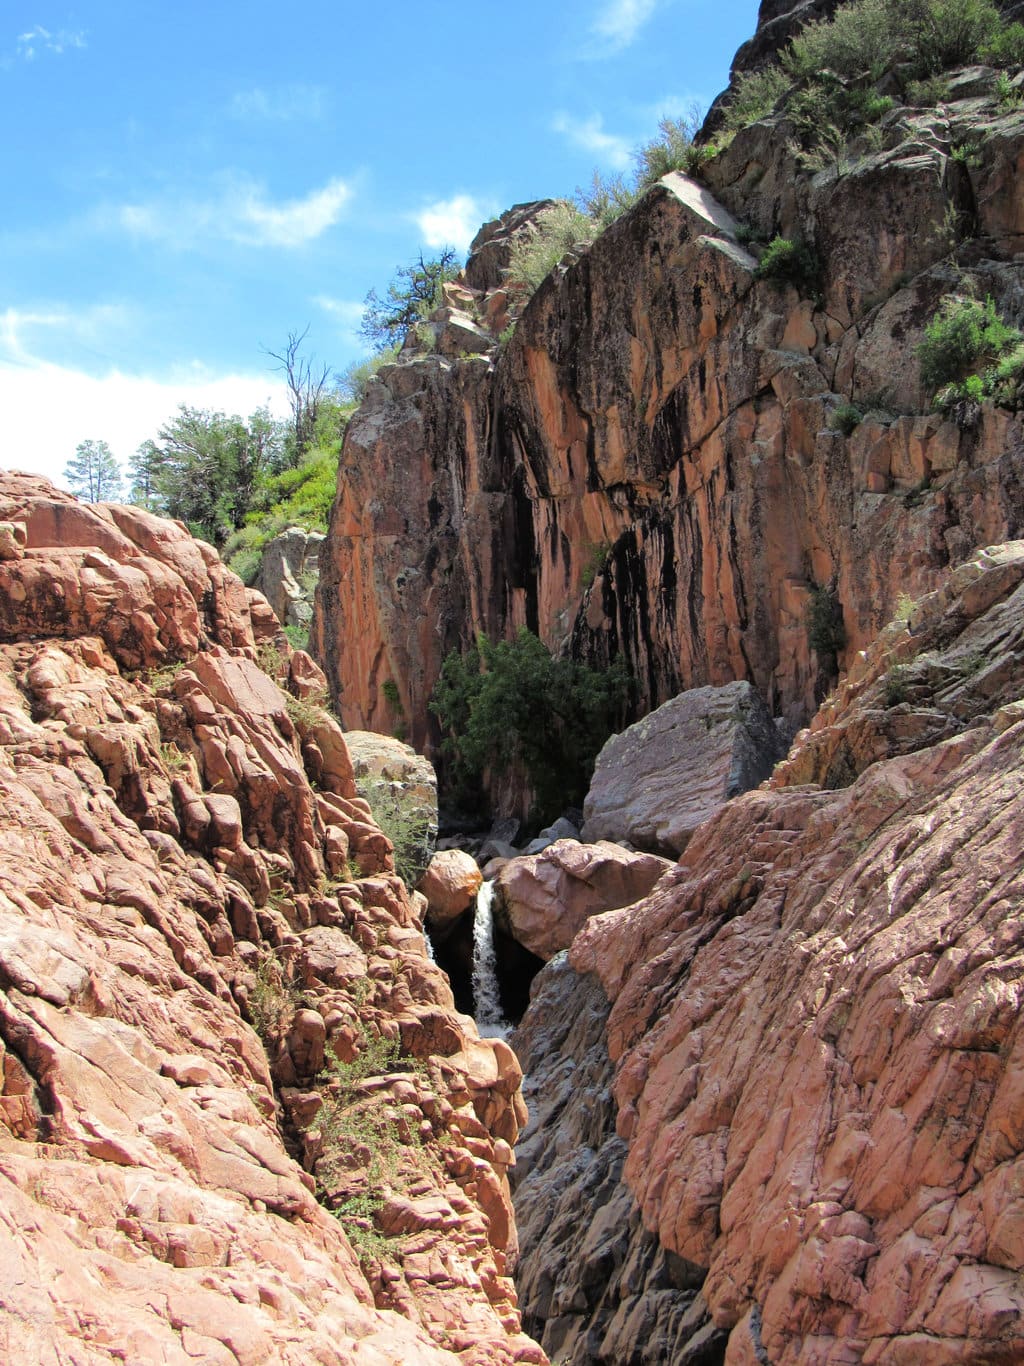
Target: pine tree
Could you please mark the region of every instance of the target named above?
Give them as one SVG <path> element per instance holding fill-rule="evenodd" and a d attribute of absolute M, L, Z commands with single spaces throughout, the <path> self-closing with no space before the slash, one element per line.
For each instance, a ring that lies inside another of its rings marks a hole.
<path fill-rule="evenodd" d="M 164 453 L 154 440 L 148 439 L 141 443 L 129 460 L 127 473 L 130 480 L 129 498 L 132 503 L 149 511 L 161 511 L 164 503 L 159 486 L 159 477 L 165 461 Z"/>
<path fill-rule="evenodd" d="M 85 501 L 91 502 L 108 501 L 117 501 L 121 495 L 122 476 L 119 464 L 105 441 L 85 440 L 77 446 L 75 455 L 66 465 L 63 474 L 72 491 Z"/>

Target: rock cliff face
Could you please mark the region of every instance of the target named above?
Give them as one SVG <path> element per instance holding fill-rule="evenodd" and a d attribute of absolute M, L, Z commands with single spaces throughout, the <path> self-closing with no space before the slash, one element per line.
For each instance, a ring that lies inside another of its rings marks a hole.
<path fill-rule="evenodd" d="M 290 653 L 267 606 L 179 526 L 130 508 L 85 506 L 36 479 L 0 474 L 0 1268 L 0 1357 L 14 1366 L 62 1362 L 480 1363 L 544 1360 L 521 1332 L 506 1260 L 516 1249 L 505 1175 L 523 1112 L 516 1059 L 504 1044 L 481 1041 L 426 952 L 417 908 L 392 870 L 391 848 L 356 795 L 343 733 L 316 702 L 324 680 L 307 656 Z"/>
<path fill-rule="evenodd" d="M 417 746 L 432 740 L 426 704 L 444 653 L 482 630 L 495 635 L 526 624 L 553 647 L 598 662 L 623 654 L 638 681 L 642 711 L 688 687 L 749 679 L 778 716 L 803 725 L 836 675 L 809 645 L 806 617 L 814 590 L 831 593 L 846 632 L 845 666 L 888 619 L 899 592 L 921 595 L 976 546 L 1014 537 L 1024 528 L 1021 420 L 989 405 L 968 428 L 930 412 L 913 351 L 940 299 L 969 280 L 1012 318 L 1020 315 L 1019 251 L 1024 226 L 1018 189 L 1024 113 L 1004 110 L 974 77 L 939 110 L 894 109 L 883 125 L 882 148 L 854 143 L 842 164 L 812 174 L 793 154 L 791 129 L 778 117 L 744 130 L 706 167 L 704 184 L 671 173 L 581 255 L 553 272 L 530 300 L 509 339 L 472 358 L 432 354 L 384 368 L 348 427 L 319 591 L 315 636 L 344 723 L 390 730 L 403 715 Z M 754 245 L 779 234 L 810 242 L 821 260 L 821 282 L 804 290 L 755 277 Z M 829 428 L 830 415 L 847 399 L 869 413 L 849 437 Z M 476 306 L 485 318 L 489 294 L 480 288 Z M 483 234 L 492 257 L 501 233 Z M 967 162 L 954 148 L 977 147 Z"/>
<path fill-rule="evenodd" d="M 677 1257 L 720 1335 L 716 1359 L 735 1366 L 806 1363 L 1009 1363 L 1024 1359 L 1024 1246 L 1022 1088 L 1024 1084 L 1024 926 L 1018 913 L 1024 888 L 1019 852 L 1024 823 L 1024 542 L 980 552 L 878 637 L 765 786 L 736 799 L 698 829 L 680 860 L 643 902 L 588 920 L 562 966 L 546 969 L 516 1041 L 531 1068 L 530 1090 L 551 1099 L 547 1125 L 527 1133 L 518 1197 L 525 1252 L 519 1278 L 530 1327 L 548 1343 L 571 1342 L 573 1363 L 643 1362 L 643 1328 L 609 1348 L 608 1329 L 635 1309 L 640 1326 L 658 1319 L 649 1289 L 628 1282 L 636 1302 L 601 1294 L 642 1251 L 647 1233 L 624 1239 L 625 1215 L 609 1229 L 597 1211 L 634 1200 L 661 1253 Z M 601 1049 L 607 1049 L 618 1138 L 629 1146 L 620 1177 L 611 1160 Z M 579 1257 L 558 1260 L 546 1231 L 572 1207 Z M 687 1308 L 695 1349 L 708 1350 L 707 1326 Z M 563 1038 L 551 1049 L 542 1036 L 562 1018 Z"/>

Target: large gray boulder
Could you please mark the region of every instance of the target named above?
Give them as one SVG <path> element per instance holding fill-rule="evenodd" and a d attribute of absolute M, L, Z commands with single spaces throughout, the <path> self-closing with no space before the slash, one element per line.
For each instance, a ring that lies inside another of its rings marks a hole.
<path fill-rule="evenodd" d="M 584 807 L 583 839 L 625 841 L 641 849 L 678 857 L 695 829 L 728 800 L 762 782 L 785 752 L 785 744 L 764 701 L 748 682 L 742 681 L 719 687 L 704 687 L 681 693 L 605 744 L 599 756 Z"/>
<path fill-rule="evenodd" d="M 255 586 L 268 599 L 282 625 L 308 626 L 312 616 L 312 595 L 319 572 L 319 553 L 325 537 L 321 534 L 296 526 L 288 528 L 268 542 L 263 550 L 261 563 Z"/>

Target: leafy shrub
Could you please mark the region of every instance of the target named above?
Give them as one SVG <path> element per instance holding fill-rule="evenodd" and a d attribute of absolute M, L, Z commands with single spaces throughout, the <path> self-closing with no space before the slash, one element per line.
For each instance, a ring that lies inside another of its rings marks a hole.
<path fill-rule="evenodd" d="M 622 175 L 604 178 L 595 169 L 590 187 L 586 189 L 577 188 L 574 201 L 578 209 L 597 224 L 601 231 L 608 226 L 636 203 L 640 196 L 639 191 L 626 183 Z"/>
<path fill-rule="evenodd" d="M 846 640 L 841 607 L 834 593 L 827 586 L 816 586 L 811 591 L 806 617 L 808 644 L 821 660 L 830 661 L 834 665 L 837 654 L 845 645 Z"/>
<path fill-rule="evenodd" d="M 819 281 L 819 266 L 813 251 L 804 243 L 777 236 L 766 247 L 755 273 L 758 279 L 767 279 L 792 284 L 798 288 L 816 289 Z"/>
<path fill-rule="evenodd" d="M 984 61 L 999 67 L 1019 67 L 1024 65 L 1024 24 L 1015 21 L 994 34 L 982 46 L 979 54 Z"/>
<path fill-rule="evenodd" d="M 863 419 L 864 414 L 858 406 L 850 402 L 840 404 L 829 417 L 829 426 L 831 430 L 839 432 L 846 436 L 850 436 Z"/>
<path fill-rule="evenodd" d="M 491 643 L 482 634 L 468 653 L 451 652 L 446 658 L 430 704 L 444 732 L 443 752 L 453 784 L 465 798 L 482 792 L 486 776 L 497 777 L 523 771 L 535 796 L 535 818 L 544 821 L 570 805 L 583 803 L 597 753 L 610 734 L 624 721 L 629 689 L 628 676 L 620 660 L 607 669 L 595 669 L 568 659 L 554 658 L 538 637 L 523 627 L 514 640 Z"/>
<path fill-rule="evenodd" d="M 373 356 L 350 365 L 341 378 L 341 390 L 353 404 L 361 404 L 365 396 L 368 385 L 382 367 L 397 362 L 400 347 L 397 343 L 380 349 Z"/>
<path fill-rule="evenodd" d="M 993 89 L 993 93 L 1000 107 L 1007 110 L 1018 109 L 1024 101 L 1020 90 L 1005 71 L 998 74 Z"/>
<path fill-rule="evenodd" d="M 724 110 L 724 122 L 726 130 L 737 131 L 756 122 L 772 113 L 783 98 L 791 90 L 792 82 L 778 65 L 771 65 L 760 70 L 744 73 L 739 78 Z"/>
<path fill-rule="evenodd" d="M 383 779 L 359 779 L 357 785 L 360 795 L 369 803 L 375 823 L 393 844 L 396 873 L 412 888 L 420 880 L 432 856 L 435 831 L 431 823 L 431 815 L 415 794 Z"/>
<path fill-rule="evenodd" d="M 597 235 L 600 226 L 571 203 L 562 201 L 541 212 L 535 221 L 535 232 L 531 235 L 522 235 L 515 241 L 510 257 L 508 276 L 512 283 L 525 286 L 532 293 L 570 250 L 590 244 Z"/>
<path fill-rule="evenodd" d="M 253 547 L 244 547 L 225 558 L 227 565 L 243 582 L 247 586 L 253 586 L 259 573 L 262 562 L 262 555 L 260 550 Z"/>
<path fill-rule="evenodd" d="M 309 626 L 290 624 L 283 627 L 284 633 L 293 649 L 307 651 L 309 643 Z"/>
<path fill-rule="evenodd" d="M 949 81 L 941 75 L 934 75 L 923 79 L 913 80 L 908 83 L 906 94 L 908 101 L 912 106 L 921 107 L 934 107 L 944 102 L 949 97 Z"/>
<path fill-rule="evenodd" d="M 997 313 L 991 296 L 984 302 L 952 294 L 943 300 L 938 310 L 926 327 L 924 337 L 917 349 L 922 384 L 933 393 L 944 386 L 960 382 L 984 363 L 992 363 L 1006 352 L 1017 348 L 1024 340 L 1018 330 L 1004 323 Z"/>
<path fill-rule="evenodd" d="M 912 0 L 906 7 L 914 53 L 925 74 L 933 74 L 976 61 L 983 49 L 998 40 L 1004 29 L 1003 20 L 996 5 L 987 0 Z"/>
<path fill-rule="evenodd" d="M 832 20 L 819 20 L 805 26 L 793 39 L 782 55 L 783 68 L 792 78 L 802 81 L 814 80 L 826 70 L 844 78 L 878 80 L 890 66 L 903 37 L 903 26 L 900 12 L 904 0 L 860 0 L 854 4 L 842 6 Z"/>
<path fill-rule="evenodd" d="M 659 121 L 659 136 L 641 147 L 634 155 L 636 167 L 636 181 L 635 192 L 637 196 L 671 171 L 682 171 L 691 176 L 699 175 L 701 168 L 715 153 L 714 146 L 697 144 L 694 140 L 699 130 L 701 122 L 700 110 L 694 105 L 685 117 L 676 119 L 664 118 Z"/>

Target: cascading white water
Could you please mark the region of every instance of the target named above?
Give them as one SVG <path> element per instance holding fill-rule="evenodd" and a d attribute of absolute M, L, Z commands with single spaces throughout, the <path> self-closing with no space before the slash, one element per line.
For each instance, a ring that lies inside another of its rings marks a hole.
<path fill-rule="evenodd" d="M 481 1034 L 505 1038 L 512 1028 L 502 1012 L 496 968 L 493 913 L 494 882 L 485 881 L 478 892 L 473 925 L 473 961 L 472 984 L 476 1023 Z"/>

